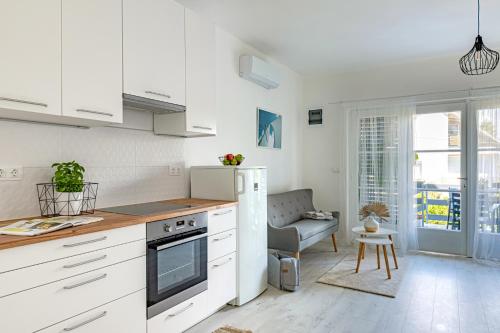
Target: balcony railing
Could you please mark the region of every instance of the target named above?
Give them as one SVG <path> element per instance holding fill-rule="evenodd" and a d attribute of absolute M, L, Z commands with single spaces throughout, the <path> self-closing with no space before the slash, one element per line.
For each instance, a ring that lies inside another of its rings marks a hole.
<path fill-rule="evenodd" d="M 418 227 L 460 231 L 462 219 L 461 212 L 461 194 L 458 189 L 449 187 L 449 189 L 427 188 L 418 188 L 415 198 L 416 204 Z M 500 233 L 500 188 L 479 188 L 477 195 L 478 200 L 477 202 L 479 229 L 486 232 Z"/>

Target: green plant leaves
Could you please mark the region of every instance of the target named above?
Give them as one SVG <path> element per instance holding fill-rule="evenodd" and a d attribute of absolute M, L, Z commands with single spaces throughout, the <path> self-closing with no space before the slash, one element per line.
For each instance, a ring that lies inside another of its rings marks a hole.
<path fill-rule="evenodd" d="M 52 182 L 56 184 L 56 190 L 59 192 L 82 192 L 84 185 L 84 176 L 85 168 L 74 161 L 69 162 L 55 163 L 51 166 L 56 169 L 52 178 Z"/>

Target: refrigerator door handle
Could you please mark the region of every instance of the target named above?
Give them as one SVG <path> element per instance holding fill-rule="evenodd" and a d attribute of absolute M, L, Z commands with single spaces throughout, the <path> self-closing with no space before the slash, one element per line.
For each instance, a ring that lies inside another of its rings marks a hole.
<path fill-rule="evenodd" d="M 246 187 L 245 180 L 245 174 L 241 173 L 237 173 L 237 176 L 240 177 L 241 177 L 242 182 L 241 191 L 239 188 L 239 184 L 236 185 L 238 186 L 237 193 L 239 195 L 245 193 L 246 189 L 244 188 Z"/>

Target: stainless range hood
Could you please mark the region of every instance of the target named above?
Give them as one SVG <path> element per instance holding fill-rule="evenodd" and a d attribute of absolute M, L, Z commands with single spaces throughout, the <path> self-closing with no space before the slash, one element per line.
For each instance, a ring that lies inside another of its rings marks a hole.
<path fill-rule="evenodd" d="M 147 98 L 139 96 L 127 94 L 123 93 L 123 104 L 125 108 L 137 110 L 146 111 L 152 112 L 158 114 L 181 113 L 187 111 L 185 106 Z"/>

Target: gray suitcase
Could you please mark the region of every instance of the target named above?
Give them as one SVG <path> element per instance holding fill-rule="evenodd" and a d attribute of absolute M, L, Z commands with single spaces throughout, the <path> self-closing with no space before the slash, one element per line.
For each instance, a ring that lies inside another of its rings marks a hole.
<path fill-rule="evenodd" d="M 289 291 L 294 291 L 298 289 L 300 282 L 300 266 L 299 262 L 296 258 L 284 255 L 283 255 L 276 252 L 268 254 L 268 282 L 273 286 L 279 289 Z"/>

